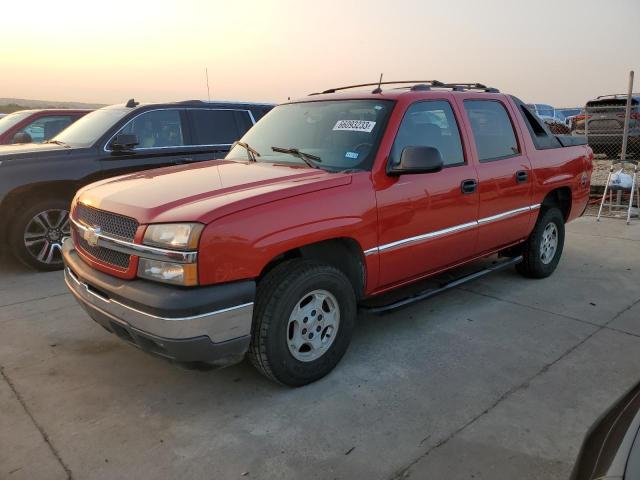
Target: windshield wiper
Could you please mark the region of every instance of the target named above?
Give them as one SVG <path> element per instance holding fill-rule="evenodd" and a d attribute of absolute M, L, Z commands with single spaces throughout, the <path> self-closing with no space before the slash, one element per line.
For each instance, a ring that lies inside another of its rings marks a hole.
<path fill-rule="evenodd" d="M 302 152 L 296 148 L 285 148 L 272 146 L 271 149 L 275 152 L 281 153 L 290 154 L 299 158 L 312 168 L 319 168 L 316 163 L 322 162 L 321 158 L 315 155 L 310 154 Z"/>
<path fill-rule="evenodd" d="M 58 140 L 49 140 L 43 143 L 51 144 L 55 144 L 68 147 L 70 146 L 66 143 L 62 141 Z"/>
<path fill-rule="evenodd" d="M 243 148 L 247 151 L 247 156 L 250 161 L 254 162 L 258 161 L 256 157 L 260 157 L 261 156 L 259 152 L 252 148 L 248 143 L 238 141 L 236 142 L 235 142 L 234 146 L 239 146 Z"/>

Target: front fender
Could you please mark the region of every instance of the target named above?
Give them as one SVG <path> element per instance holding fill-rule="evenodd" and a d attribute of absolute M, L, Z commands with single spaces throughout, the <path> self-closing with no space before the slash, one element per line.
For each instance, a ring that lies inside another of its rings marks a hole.
<path fill-rule="evenodd" d="M 377 245 L 377 217 L 374 193 L 368 176 L 347 185 L 280 200 L 229 215 L 207 225 L 201 237 L 199 248 L 199 280 L 202 285 L 257 278 L 265 267 L 274 259 L 291 250 L 326 240 L 338 238 L 349 238 L 355 240 L 363 251 Z"/>

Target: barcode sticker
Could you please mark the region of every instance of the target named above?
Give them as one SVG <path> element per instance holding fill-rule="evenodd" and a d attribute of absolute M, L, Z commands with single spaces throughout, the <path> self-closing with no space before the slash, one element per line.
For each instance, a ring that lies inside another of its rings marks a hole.
<path fill-rule="evenodd" d="M 336 122 L 333 128 L 333 131 L 355 131 L 362 132 L 371 133 L 377 122 L 372 121 L 354 120 L 340 120 Z"/>

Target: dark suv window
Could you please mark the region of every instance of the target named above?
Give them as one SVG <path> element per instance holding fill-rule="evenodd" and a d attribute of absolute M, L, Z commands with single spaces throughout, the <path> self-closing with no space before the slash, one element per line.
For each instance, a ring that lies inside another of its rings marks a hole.
<path fill-rule="evenodd" d="M 139 143 L 136 149 L 149 148 L 171 147 L 184 145 L 184 141 L 180 110 L 176 109 L 161 109 L 159 110 L 153 110 L 143 113 L 129 121 L 118 133 L 131 134 L 137 135 Z"/>
<path fill-rule="evenodd" d="M 195 109 L 190 110 L 192 122 L 193 138 L 194 145 L 230 145 L 241 138 L 247 130 L 251 127 L 252 123 L 248 112 L 236 110 L 202 110 Z"/>
<path fill-rule="evenodd" d="M 501 159 L 520 154 L 515 133 L 508 114 L 501 102 L 490 100 L 465 100 L 464 104 L 473 133 L 479 159 L 481 162 Z"/>
<path fill-rule="evenodd" d="M 428 146 L 437 148 L 440 152 L 445 166 L 450 166 L 464 164 L 464 156 L 458 127 L 450 104 L 446 101 L 421 101 L 411 105 L 404 116 L 391 151 L 391 161 L 395 164 L 399 163 L 401 154 L 404 148 L 408 146 Z"/>

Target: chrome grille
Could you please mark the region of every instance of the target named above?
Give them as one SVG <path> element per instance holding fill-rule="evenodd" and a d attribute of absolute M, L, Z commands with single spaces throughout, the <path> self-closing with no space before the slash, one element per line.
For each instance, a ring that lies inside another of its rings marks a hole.
<path fill-rule="evenodd" d="M 136 232 L 139 225 L 135 219 L 90 207 L 80 203 L 76 206 L 75 215 L 77 220 L 82 224 L 93 227 L 99 227 L 102 233 L 121 238 L 129 241 L 133 241 Z"/>
<path fill-rule="evenodd" d="M 135 219 L 101 210 L 82 204 L 78 204 L 75 209 L 74 219 L 84 225 L 95 228 L 99 226 L 101 233 L 128 241 L 133 241 L 139 224 Z M 104 263 L 109 264 L 122 269 L 128 269 L 130 262 L 130 255 L 103 247 L 95 246 L 90 245 L 82 236 L 82 234 L 76 230 L 74 236 L 77 242 L 77 246 L 82 249 L 85 253 Z"/>
<path fill-rule="evenodd" d="M 101 247 L 94 247 L 88 244 L 80 234 L 77 234 L 76 237 L 79 247 L 85 252 L 98 260 L 118 267 L 126 270 L 129 266 L 130 256 L 127 254 L 113 250 Z"/>

